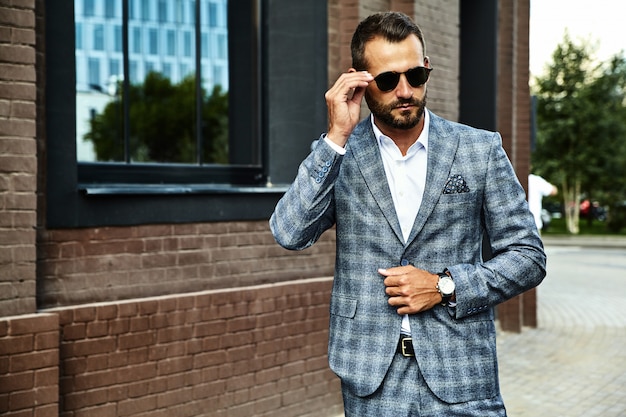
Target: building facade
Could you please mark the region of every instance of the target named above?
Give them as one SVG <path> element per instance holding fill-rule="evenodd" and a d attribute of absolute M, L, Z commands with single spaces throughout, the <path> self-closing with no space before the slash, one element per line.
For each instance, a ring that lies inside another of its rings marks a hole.
<path fill-rule="evenodd" d="M 528 173 L 530 132 L 528 76 L 528 33 L 529 1 L 481 0 L 388 0 L 224 1 L 220 0 L 90 1 L 0 0 L 0 405 L 2 416 L 330 416 L 341 413 L 340 381 L 329 371 L 326 357 L 328 309 L 334 262 L 334 233 L 329 230 L 315 246 L 302 252 L 290 252 L 276 246 L 268 227 L 268 218 L 315 138 L 326 129 L 325 91 L 350 64 L 349 42 L 356 24 L 371 12 L 395 9 L 412 15 L 425 32 L 428 54 L 436 70 L 429 84 L 429 108 L 444 117 L 501 132 L 506 149 L 523 184 Z M 181 122 L 183 132 L 189 124 L 190 159 L 149 152 L 167 148 L 168 142 L 136 148 L 140 133 L 156 125 L 164 138 L 168 124 L 159 120 L 188 108 L 171 100 L 167 114 L 159 113 L 146 125 L 141 125 L 149 100 L 147 74 L 161 73 L 158 85 L 173 91 L 188 74 L 194 81 L 187 94 L 192 117 Z M 108 107 L 119 110 L 119 158 L 110 160 L 80 146 L 84 135 Z M 533 291 L 498 307 L 500 328 L 519 332 L 523 325 L 536 325 Z M 215 84 L 228 93 L 227 142 L 205 142 L 205 136 L 220 134 L 207 128 L 220 122 L 204 109 Z M 223 147 L 225 157 L 217 164 L 202 153 L 216 143 Z"/>

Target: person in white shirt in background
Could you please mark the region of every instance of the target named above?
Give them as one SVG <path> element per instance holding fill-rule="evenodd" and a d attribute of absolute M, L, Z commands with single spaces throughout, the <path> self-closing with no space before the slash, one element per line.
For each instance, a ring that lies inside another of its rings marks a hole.
<path fill-rule="evenodd" d="M 540 233 L 543 227 L 543 222 L 541 217 L 542 205 L 542 201 L 543 197 L 554 195 L 558 194 L 558 188 L 540 176 L 533 174 L 529 174 L 528 181 L 528 200 L 529 208 L 534 217 L 537 228 Z"/>

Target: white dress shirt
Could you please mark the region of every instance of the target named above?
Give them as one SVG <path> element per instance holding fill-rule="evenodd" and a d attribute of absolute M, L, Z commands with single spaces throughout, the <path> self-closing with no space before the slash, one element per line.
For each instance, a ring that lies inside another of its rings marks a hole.
<path fill-rule="evenodd" d="M 405 243 L 410 235 L 415 219 L 422 202 L 426 179 L 429 124 L 430 120 L 428 112 L 424 111 L 424 127 L 416 142 L 412 145 L 404 156 L 391 138 L 385 136 L 375 124 L 373 114 L 370 119 L 379 147 L 387 180 L 393 201 L 397 217 L 399 221 Z M 408 315 L 404 315 L 401 332 L 405 334 L 411 335 Z M 341 154 L 345 154 L 345 149 L 335 144 L 324 136 L 325 141 L 334 149 Z"/>
<path fill-rule="evenodd" d="M 409 149 L 404 157 L 394 142 L 377 128 L 372 115 L 372 125 L 377 138 L 388 183 L 405 243 L 406 243 L 413 226 L 416 216 L 421 205 L 426 181 L 429 121 L 429 113 L 424 112 L 424 127 L 416 142 Z M 401 333 L 411 335 L 411 330 L 408 315 L 403 316 Z"/>

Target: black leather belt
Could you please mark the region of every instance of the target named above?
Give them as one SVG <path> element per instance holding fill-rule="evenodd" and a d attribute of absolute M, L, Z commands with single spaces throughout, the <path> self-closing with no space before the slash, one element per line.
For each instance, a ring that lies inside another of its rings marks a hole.
<path fill-rule="evenodd" d="M 397 347 L 396 353 L 399 353 L 406 357 L 415 357 L 415 355 L 414 348 L 412 344 L 412 338 L 407 336 L 400 336 L 400 338 Z"/>

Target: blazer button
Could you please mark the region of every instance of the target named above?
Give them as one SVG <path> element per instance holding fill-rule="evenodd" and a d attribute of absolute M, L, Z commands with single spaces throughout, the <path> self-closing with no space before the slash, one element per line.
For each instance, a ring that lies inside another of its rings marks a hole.
<path fill-rule="evenodd" d="M 404 259 L 401 259 L 401 263 L 400 261 L 401 266 L 406 266 L 410 264 L 410 262 L 406 259 L 402 258 Z"/>

